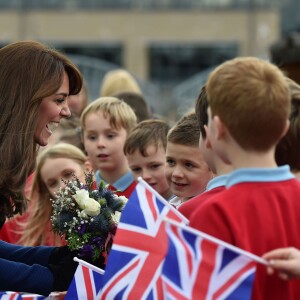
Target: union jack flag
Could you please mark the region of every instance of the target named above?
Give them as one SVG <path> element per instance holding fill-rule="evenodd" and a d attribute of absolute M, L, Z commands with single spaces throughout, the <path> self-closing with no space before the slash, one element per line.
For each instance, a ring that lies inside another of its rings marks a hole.
<path fill-rule="evenodd" d="M 20 300 L 22 299 L 20 294 L 16 292 L 0 292 L 0 299 L 3 300 Z"/>
<path fill-rule="evenodd" d="M 69 287 L 66 295 L 64 299 L 67 300 L 88 300 L 99 299 L 99 295 L 101 284 L 100 284 L 104 271 L 90 264 L 79 259 L 75 258 L 74 260 L 78 261 L 79 263 L 73 279 Z"/>
<path fill-rule="evenodd" d="M 31 300 L 41 300 L 51 299 L 50 297 L 46 297 L 41 295 L 35 294 L 24 293 L 12 292 L 6 291 L 8 292 L 0 292 L 0 300 L 24 300 L 22 299 Z"/>
<path fill-rule="evenodd" d="M 257 261 L 266 264 L 261 258 L 228 244 L 186 226 L 181 226 L 171 221 L 166 221 L 166 228 L 169 238 L 169 249 L 164 263 L 163 272 L 163 281 L 164 285 L 165 299 L 187 300 L 188 299 L 208 300 L 217 299 L 241 299 L 245 300 L 251 298 L 253 284 Z"/>
<path fill-rule="evenodd" d="M 163 287 L 161 273 L 164 260 L 168 247 L 168 241 L 163 220 L 166 217 L 170 218 L 179 222 L 188 222 L 180 213 L 143 181 L 140 179 L 135 189 L 131 195 L 122 214 L 118 227 L 103 279 L 103 288 L 101 292 L 101 299 L 130 299 L 134 300 L 139 299 L 163 299 Z"/>

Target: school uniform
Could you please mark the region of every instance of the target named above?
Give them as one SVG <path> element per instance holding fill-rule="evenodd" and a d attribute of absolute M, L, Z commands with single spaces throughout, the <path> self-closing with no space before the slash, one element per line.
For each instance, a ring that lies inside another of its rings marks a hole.
<path fill-rule="evenodd" d="M 120 196 L 124 196 L 127 198 L 129 198 L 136 186 L 136 183 L 132 174 L 129 170 L 128 172 L 111 185 L 109 183 L 108 189 L 113 190 L 111 191 L 116 191 L 116 195 Z M 106 184 L 107 184 L 104 179 L 102 179 L 99 170 L 97 170 L 95 175 L 97 184 L 98 186 L 102 180 Z"/>
<path fill-rule="evenodd" d="M 208 182 L 206 189 L 204 192 L 181 204 L 178 209 L 180 213 L 184 215 L 189 220 L 191 216 L 199 206 L 210 198 L 217 194 L 225 189 L 226 180 L 228 176 L 229 175 L 221 175 L 215 177 Z"/>
<path fill-rule="evenodd" d="M 193 214 L 190 220 L 190 226 L 209 234 L 222 240 L 259 256 L 273 249 L 292 246 L 300 249 L 300 183 L 290 171 L 288 166 L 266 169 L 261 168 L 238 169 L 229 174 L 226 184 L 226 189 L 216 195 L 201 205 Z M 300 291 L 300 281 L 283 281 L 276 274 L 272 276 L 267 275 L 265 266 L 259 264 L 255 277 L 252 299 L 259 300 L 299 299 Z"/>

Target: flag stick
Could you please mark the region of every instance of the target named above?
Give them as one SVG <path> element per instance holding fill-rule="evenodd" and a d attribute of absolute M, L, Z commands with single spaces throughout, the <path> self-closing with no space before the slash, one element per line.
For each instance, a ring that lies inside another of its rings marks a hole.
<path fill-rule="evenodd" d="M 174 213 L 179 217 L 187 224 L 189 223 L 189 220 L 183 215 L 174 207 L 165 199 L 154 189 L 145 181 L 140 177 L 138 177 L 138 181 L 146 187 L 152 193 L 165 205 L 171 208 Z"/>
<path fill-rule="evenodd" d="M 232 245 L 212 236 L 205 233 L 197 230 L 189 226 L 184 225 L 181 223 L 175 221 L 168 218 L 164 218 L 164 221 L 171 224 L 175 226 L 177 226 L 189 232 L 208 240 L 212 242 L 220 245 L 236 253 L 247 256 L 249 258 L 261 264 L 269 266 L 269 262 L 265 260 L 258 256 L 244 250 Z"/>
<path fill-rule="evenodd" d="M 83 260 L 79 259 L 76 257 L 74 257 L 73 260 L 85 266 L 90 269 L 91 269 L 96 272 L 101 273 L 99 274 L 103 275 L 105 271 L 104 270 L 97 267 Z"/>

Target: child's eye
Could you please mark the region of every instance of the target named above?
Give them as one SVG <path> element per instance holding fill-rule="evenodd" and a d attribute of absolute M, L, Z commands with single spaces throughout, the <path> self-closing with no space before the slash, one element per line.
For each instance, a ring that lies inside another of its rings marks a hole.
<path fill-rule="evenodd" d="M 90 136 L 87 136 L 87 139 L 92 141 L 96 140 L 96 136 L 92 135 L 88 135 Z"/>
<path fill-rule="evenodd" d="M 141 168 L 131 168 L 131 171 L 134 173 L 140 173 L 141 172 Z"/>
<path fill-rule="evenodd" d="M 57 186 L 58 182 L 56 181 L 50 181 L 52 182 L 48 183 L 48 186 L 51 188 L 53 188 Z"/>
<path fill-rule="evenodd" d="M 172 159 L 166 159 L 166 162 L 168 166 L 174 166 L 175 165 L 175 161 Z"/>
<path fill-rule="evenodd" d="M 67 171 L 69 172 L 65 172 L 63 176 L 65 178 L 71 178 L 73 176 L 74 172 L 72 171 Z"/>
<path fill-rule="evenodd" d="M 115 137 L 117 135 L 113 133 L 111 133 L 106 136 L 110 139 L 111 139 Z"/>
<path fill-rule="evenodd" d="M 151 169 L 155 169 L 154 170 L 159 168 L 163 165 L 159 164 L 153 164 L 152 166 L 151 164 Z"/>
<path fill-rule="evenodd" d="M 194 167 L 194 165 L 192 163 L 188 162 L 184 164 L 186 165 L 185 166 L 190 169 Z"/>

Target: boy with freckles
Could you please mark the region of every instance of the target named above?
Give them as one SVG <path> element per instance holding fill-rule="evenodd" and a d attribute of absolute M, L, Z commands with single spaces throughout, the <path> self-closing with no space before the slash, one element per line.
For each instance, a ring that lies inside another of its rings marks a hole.
<path fill-rule="evenodd" d="M 129 198 L 136 185 L 134 178 L 129 168 L 127 160 L 125 155 L 123 149 L 127 136 L 136 125 L 137 120 L 134 112 L 130 106 L 124 102 L 114 97 L 101 97 L 89 104 L 82 113 L 81 120 L 83 143 L 92 167 L 95 172 L 97 184 L 102 180 L 109 185 L 110 189 L 116 191 L 119 196 L 122 195 Z"/>

